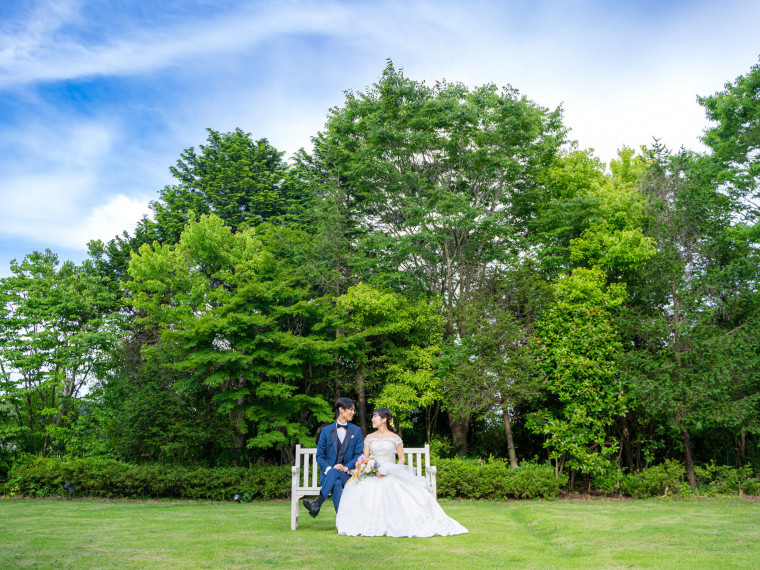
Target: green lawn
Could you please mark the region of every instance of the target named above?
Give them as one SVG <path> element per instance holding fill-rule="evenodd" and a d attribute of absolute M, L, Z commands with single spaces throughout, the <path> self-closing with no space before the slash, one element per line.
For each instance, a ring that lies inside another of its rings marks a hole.
<path fill-rule="evenodd" d="M 29 566 L 56 567 L 142 567 L 221 568 L 267 566 L 333 568 L 339 567 L 400 568 L 416 566 L 470 568 L 760 568 L 760 501 L 749 498 L 699 499 L 680 501 L 658 500 L 634 501 L 525 501 L 502 503 L 467 501 L 442 501 L 443 508 L 471 531 L 467 535 L 422 539 L 352 538 L 337 536 L 334 526 L 334 513 L 329 503 L 316 520 L 302 512 L 299 531 L 289 530 L 289 503 L 283 501 L 245 504 L 202 502 L 111 502 L 88 500 L 0 500 L 0 567 Z"/>

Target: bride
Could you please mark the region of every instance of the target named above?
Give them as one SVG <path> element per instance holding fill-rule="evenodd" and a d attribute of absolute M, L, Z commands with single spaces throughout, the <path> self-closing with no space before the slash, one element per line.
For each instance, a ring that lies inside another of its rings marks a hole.
<path fill-rule="evenodd" d="M 428 487 L 425 479 L 416 475 L 412 469 L 404 465 L 403 442 L 394 429 L 392 416 L 388 408 L 379 408 L 372 413 L 372 427 L 377 429 L 364 440 L 364 456 L 373 455 L 379 465 L 377 476 L 349 481 L 345 486 L 336 519 L 336 526 L 339 534 L 353 536 L 425 537 L 440 535 L 446 536 L 467 533 L 467 529 L 445 514 Z M 396 454 L 400 461 L 394 462 Z"/>

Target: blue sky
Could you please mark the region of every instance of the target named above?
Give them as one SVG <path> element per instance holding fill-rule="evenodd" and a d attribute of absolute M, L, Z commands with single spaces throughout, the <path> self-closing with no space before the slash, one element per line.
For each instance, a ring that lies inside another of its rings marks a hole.
<path fill-rule="evenodd" d="M 694 1 L 428 1 L 257 1 L 167 0 L 155 2 L 132 0 L 17 0 L 0 3 L 0 276 L 9 275 L 9 262 L 48 247 L 65 259 L 82 260 L 88 239 L 107 239 L 134 226 L 163 186 L 172 182 L 168 169 L 184 149 L 205 142 L 205 127 L 224 132 L 240 128 L 290 154 L 310 144 L 310 137 L 323 127 L 329 107 L 342 104 L 345 89 L 362 90 L 378 78 L 388 57 L 414 79 L 460 81 L 472 86 L 488 83 L 510 84 L 541 105 L 552 108 L 562 104 L 571 136 L 608 163 L 622 145 L 648 144 L 654 135 L 673 148 L 702 149 L 698 139 L 707 123 L 695 97 L 713 93 L 758 62 L 760 54 L 760 3 L 754 0 Z"/>

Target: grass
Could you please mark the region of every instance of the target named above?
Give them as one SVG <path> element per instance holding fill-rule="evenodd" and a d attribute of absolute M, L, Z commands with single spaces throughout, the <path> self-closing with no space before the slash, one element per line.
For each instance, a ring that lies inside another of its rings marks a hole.
<path fill-rule="evenodd" d="M 423 539 L 355 538 L 337 536 L 334 525 L 335 516 L 329 503 L 316 520 L 302 512 L 300 530 L 290 531 L 288 501 L 242 504 L 206 502 L 113 502 L 90 500 L 0 500 L 0 567 L 98 567 L 143 568 L 147 567 L 224 568 L 272 566 L 306 568 L 367 567 L 540 568 L 757 568 L 760 564 L 760 501 L 750 498 L 703 498 L 686 500 L 510 502 L 442 501 L 443 508 L 471 531 L 467 535 Z"/>

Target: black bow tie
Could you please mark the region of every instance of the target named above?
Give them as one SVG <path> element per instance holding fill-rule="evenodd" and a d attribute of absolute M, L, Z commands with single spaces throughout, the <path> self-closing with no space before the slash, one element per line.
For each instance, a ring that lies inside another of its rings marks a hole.
<path fill-rule="evenodd" d="M 347 424 L 337 424 L 337 428 L 340 429 L 347 429 Z"/>

